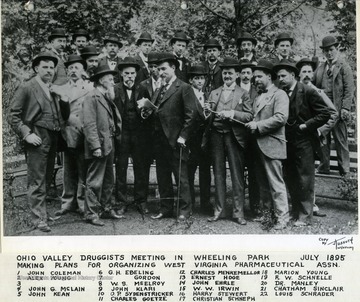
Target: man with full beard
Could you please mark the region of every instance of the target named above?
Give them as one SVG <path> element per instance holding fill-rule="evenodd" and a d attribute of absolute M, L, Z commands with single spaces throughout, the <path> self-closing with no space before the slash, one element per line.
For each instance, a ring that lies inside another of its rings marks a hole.
<path fill-rule="evenodd" d="M 113 165 L 114 161 L 115 141 L 119 142 L 121 130 L 121 117 L 117 108 L 114 102 L 115 95 L 114 90 L 114 81 L 113 76 L 117 72 L 110 69 L 106 64 L 97 68 L 90 80 L 94 82 L 95 89 L 88 94 L 83 104 L 83 124 L 85 139 L 85 158 L 87 161 L 87 171 L 85 193 L 85 200 L 84 215 L 86 220 L 94 225 L 101 226 L 105 225 L 98 217 L 116 219 L 120 218 L 113 209 L 111 201 L 114 184 Z"/>
<path fill-rule="evenodd" d="M 213 90 L 218 88 L 223 85 L 222 71 L 219 65 L 220 64 L 219 60 L 222 48 L 219 42 L 215 39 L 209 39 L 204 46 L 205 55 L 207 60 L 203 63 L 207 73 L 206 81 L 204 87 L 205 92 L 209 94 Z"/>

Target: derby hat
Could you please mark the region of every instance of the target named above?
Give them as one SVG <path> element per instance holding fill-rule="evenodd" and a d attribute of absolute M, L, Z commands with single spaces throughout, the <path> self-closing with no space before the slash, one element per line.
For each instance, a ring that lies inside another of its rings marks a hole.
<path fill-rule="evenodd" d="M 275 47 L 282 41 L 289 41 L 292 46 L 294 39 L 290 37 L 291 36 L 287 33 L 280 33 L 276 38 L 274 43 Z"/>
<path fill-rule="evenodd" d="M 196 65 L 191 66 L 188 72 L 188 75 L 194 77 L 194 76 L 205 75 L 207 74 L 206 70 L 204 66 L 200 64 L 196 64 Z"/>
<path fill-rule="evenodd" d="M 143 42 L 149 42 L 153 43 L 155 41 L 152 37 L 148 32 L 143 32 L 139 37 L 136 42 L 136 44 L 137 46 L 141 44 Z"/>
<path fill-rule="evenodd" d="M 336 39 L 335 37 L 331 36 L 327 36 L 325 37 L 324 37 L 322 41 L 322 45 L 319 47 L 322 49 L 330 47 L 334 45 L 334 46 L 338 46 L 339 44 L 339 43 Z"/>
<path fill-rule="evenodd" d="M 104 40 L 104 45 L 106 45 L 108 43 L 113 43 L 118 45 L 120 49 L 121 47 L 122 49 L 123 44 L 122 43 L 119 39 L 118 36 L 114 35 L 111 35 L 107 37 Z"/>
<path fill-rule="evenodd" d="M 135 59 L 135 58 L 128 56 L 129 57 L 125 57 L 118 65 L 118 69 L 121 70 L 124 68 L 129 67 L 134 67 L 136 70 L 137 72 L 140 68 L 140 66 Z"/>
<path fill-rule="evenodd" d="M 72 39 L 74 40 L 77 38 L 75 37 L 84 36 L 89 40 L 90 38 L 90 36 L 87 30 L 83 29 L 80 29 L 76 30 L 73 34 Z"/>
<path fill-rule="evenodd" d="M 279 70 L 284 69 L 289 70 L 295 73 L 295 75 L 296 77 L 299 73 L 299 71 L 295 64 L 296 63 L 293 63 L 287 59 L 282 59 L 279 64 L 275 65 L 273 69 L 276 74 Z"/>
<path fill-rule="evenodd" d="M 183 32 L 177 32 L 170 40 L 170 45 L 174 44 L 177 41 L 182 41 L 186 42 L 187 45 L 190 41 L 189 37 Z"/>
<path fill-rule="evenodd" d="M 257 65 L 250 62 L 250 61 L 246 59 L 242 59 L 241 61 L 240 59 L 240 65 L 239 70 L 241 71 L 243 69 L 248 68 L 252 68 L 252 67 Z"/>
<path fill-rule="evenodd" d="M 148 56 L 147 60 L 148 58 L 147 63 L 150 64 L 156 64 L 158 60 L 159 54 L 158 52 L 149 52 Z"/>
<path fill-rule="evenodd" d="M 92 46 L 87 46 L 80 50 L 81 57 L 84 59 L 88 58 L 86 57 L 94 56 L 98 56 L 99 54 L 99 53 L 96 48 L 97 47 L 90 45 Z"/>
<path fill-rule="evenodd" d="M 67 36 L 65 32 L 65 29 L 61 28 L 57 28 L 53 30 L 52 31 L 50 35 L 49 35 L 48 40 L 50 43 L 53 39 L 58 38 L 64 37 L 66 38 Z"/>
<path fill-rule="evenodd" d="M 161 64 L 162 63 L 167 62 L 175 64 L 176 68 L 179 68 L 179 63 L 174 54 L 167 52 L 163 52 L 158 54 L 157 64 Z"/>
<path fill-rule="evenodd" d="M 110 69 L 108 65 L 100 65 L 95 69 L 93 74 L 90 78 L 90 82 L 91 80 L 93 82 L 99 78 L 108 74 L 116 75 L 117 73 L 117 71 L 113 70 Z"/>
<path fill-rule="evenodd" d="M 304 58 L 300 60 L 296 63 L 296 68 L 300 71 L 302 67 L 302 66 L 307 65 L 313 66 L 312 67 L 314 71 L 316 69 L 316 65 L 317 65 L 315 61 L 311 60 L 308 58 Z"/>
<path fill-rule="evenodd" d="M 262 59 L 260 59 L 257 65 L 254 65 L 251 67 L 253 71 L 258 70 L 264 71 L 269 73 L 272 75 L 272 79 L 276 79 L 277 75 L 273 70 L 274 66 L 270 61 Z"/>
<path fill-rule="evenodd" d="M 71 64 L 77 63 L 81 63 L 83 66 L 85 71 L 87 67 L 87 65 L 84 59 L 80 56 L 76 54 L 73 54 L 69 55 L 68 59 L 64 64 L 67 69 Z"/>
<path fill-rule="evenodd" d="M 38 65 L 41 60 L 50 60 L 54 62 L 54 67 L 56 67 L 58 62 L 58 58 L 55 56 L 50 52 L 44 52 L 40 53 L 36 56 L 34 58 L 32 62 L 32 68 L 35 72 L 35 67 Z"/>
<path fill-rule="evenodd" d="M 239 45 L 244 41 L 251 41 L 255 47 L 257 45 L 257 41 L 251 34 L 247 32 L 243 32 L 237 39 L 237 44 Z"/>
<path fill-rule="evenodd" d="M 222 50 L 222 46 L 220 44 L 218 40 L 214 39 L 209 39 L 204 45 L 204 50 L 206 50 L 208 48 L 217 48 L 221 51 Z"/>
<path fill-rule="evenodd" d="M 225 57 L 223 61 L 223 62 L 220 63 L 219 66 L 221 69 L 228 68 L 235 68 L 236 71 L 239 71 L 240 69 L 240 65 L 238 61 L 234 58 L 230 57 Z"/>

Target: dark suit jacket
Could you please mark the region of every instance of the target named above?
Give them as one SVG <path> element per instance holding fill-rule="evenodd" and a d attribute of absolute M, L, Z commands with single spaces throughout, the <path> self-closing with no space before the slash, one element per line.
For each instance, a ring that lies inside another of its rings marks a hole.
<path fill-rule="evenodd" d="M 119 83 L 122 82 L 122 78 L 120 74 L 120 70 L 118 69 L 118 65 L 122 60 L 121 58 L 117 57 L 117 65 L 115 69 L 115 70 L 117 73 L 118 74 L 114 75 L 114 81 L 115 83 Z M 108 66 L 108 57 L 106 56 L 99 58 L 99 66 L 103 66 L 104 65 Z"/>
<path fill-rule="evenodd" d="M 196 105 L 197 99 L 191 86 L 178 79 L 177 78 L 166 91 L 161 102 L 158 105 L 158 114 L 162 127 L 171 147 L 175 148 L 178 137 L 181 136 L 186 141 L 193 135 L 196 130 L 197 122 L 196 115 L 198 115 Z M 153 96 L 153 103 L 157 100 L 160 90 L 157 90 Z"/>
<path fill-rule="evenodd" d="M 118 133 L 115 139 L 118 143 L 120 140 L 121 126 L 121 117 L 118 110 L 114 105 L 116 117 L 113 116 L 113 111 L 101 92 L 95 88 L 94 90 L 87 94 L 83 104 L 83 126 L 85 138 L 85 158 L 88 159 L 94 158 L 92 154 L 94 150 L 101 148 L 102 156 L 108 156 L 113 149 L 113 145 L 112 143 L 113 139 L 110 132 L 110 120 L 118 121 L 116 126 Z"/>
<path fill-rule="evenodd" d="M 294 90 L 291 95 L 290 100 L 290 108 L 292 102 L 296 102 L 296 110 L 297 124 L 306 124 L 308 132 L 314 132 L 320 127 L 326 123 L 330 117 L 330 109 L 316 90 L 305 84 L 298 82 L 297 83 Z"/>
<path fill-rule="evenodd" d="M 191 66 L 190 61 L 184 57 L 181 58 L 182 64 L 182 70 L 181 70 L 178 68 L 176 68 L 175 73 L 178 78 L 183 81 L 187 83 L 189 82 L 188 76 L 188 72 Z"/>
<path fill-rule="evenodd" d="M 42 114 L 43 103 L 49 99 L 39 84 L 35 77 L 21 85 L 15 94 L 10 106 L 9 118 L 9 122 L 15 132 L 22 138 L 29 134 L 33 129 L 34 123 L 40 119 Z M 70 107 L 68 102 L 59 101 L 59 98 L 54 98 L 59 113 L 61 113 L 59 117 L 60 121 L 60 125 L 63 129 L 65 119 L 66 121 L 70 114 Z"/>
<path fill-rule="evenodd" d="M 138 55 L 134 57 L 134 58 L 139 65 L 140 65 L 140 69 L 137 72 L 136 81 L 135 79 L 136 84 L 138 84 L 143 81 L 149 78 L 150 76 L 150 74 L 143 61 L 139 55 Z"/>
<path fill-rule="evenodd" d="M 203 64 L 206 70 L 207 74 L 206 81 L 204 86 L 205 92 L 209 93 L 209 95 L 211 91 L 216 89 L 223 85 L 222 72 L 220 67 L 219 66 L 220 63 L 218 61 L 217 63 L 214 70 L 214 73 L 210 70 L 208 61 L 204 61 Z"/>
<path fill-rule="evenodd" d="M 235 87 L 234 96 L 232 101 L 231 108 L 235 111 L 234 118 L 236 120 L 246 123 L 251 121 L 253 117 L 252 102 L 247 91 L 236 85 Z M 244 148 L 246 147 L 248 139 L 248 132 L 245 126 L 235 122 L 232 122 L 231 125 L 232 130 L 239 144 Z M 215 102 L 214 111 L 216 111 L 217 105 L 219 102 L 223 88 L 224 87 L 220 87 L 212 92 L 209 97 L 209 102 Z M 209 118 L 207 127 L 204 134 L 203 144 L 203 148 L 206 146 L 209 139 L 210 132 L 215 116 L 213 112 Z"/>
<path fill-rule="evenodd" d="M 333 102 L 337 110 L 344 108 L 350 110 L 354 96 L 355 87 L 354 84 L 354 80 L 351 68 L 343 59 L 339 58 L 338 59 L 334 66 L 333 71 Z M 326 63 L 322 63 L 317 69 L 314 74 L 315 84 L 318 88 L 322 88 L 322 79 L 325 72 Z"/>
<path fill-rule="evenodd" d="M 139 83 L 137 87 L 138 93 L 138 99 L 145 98 L 149 98 L 147 99 L 151 100 L 154 93 L 152 85 L 152 81 L 151 77 Z"/>

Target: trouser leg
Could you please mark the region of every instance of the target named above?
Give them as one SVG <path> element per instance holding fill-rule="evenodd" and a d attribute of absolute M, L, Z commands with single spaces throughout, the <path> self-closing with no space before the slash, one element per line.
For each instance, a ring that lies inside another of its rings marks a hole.
<path fill-rule="evenodd" d="M 333 135 L 334 139 L 337 156 L 339 171 L 340 174 L 345 174 L 349 172 L 350 164 L 350 159 L 348 143 L 348 138 L 347 127 L 345 122 L 341 120 L 338 120 L 338 121 L 332 130 Z"/>

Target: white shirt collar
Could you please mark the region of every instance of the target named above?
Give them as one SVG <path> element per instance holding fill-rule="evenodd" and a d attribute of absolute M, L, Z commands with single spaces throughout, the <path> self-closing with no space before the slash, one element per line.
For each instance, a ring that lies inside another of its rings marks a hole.
<path fill-rule="evenodd" d="M 250 82 L 246 84 L 245 85 L 242 81 L 240 84 L 240 87 L 244 89 L 248 92 L 249 92 L 251 87 L 251 83 Z"/>
<path fill-rule="evenodd" d="M 166 85 L 168 89 L 177 78 L 175 74 L 170 80 L 169 82 L 164 84 L 165 85 Z"/>
<path fill-rule="evenodd" d="M 236 82 L 233 83 L 229 86 L 228 86 L 225 84 L 222 86 L 227 89 L 231 89 L 234 90 L 236 85 Z"/>

